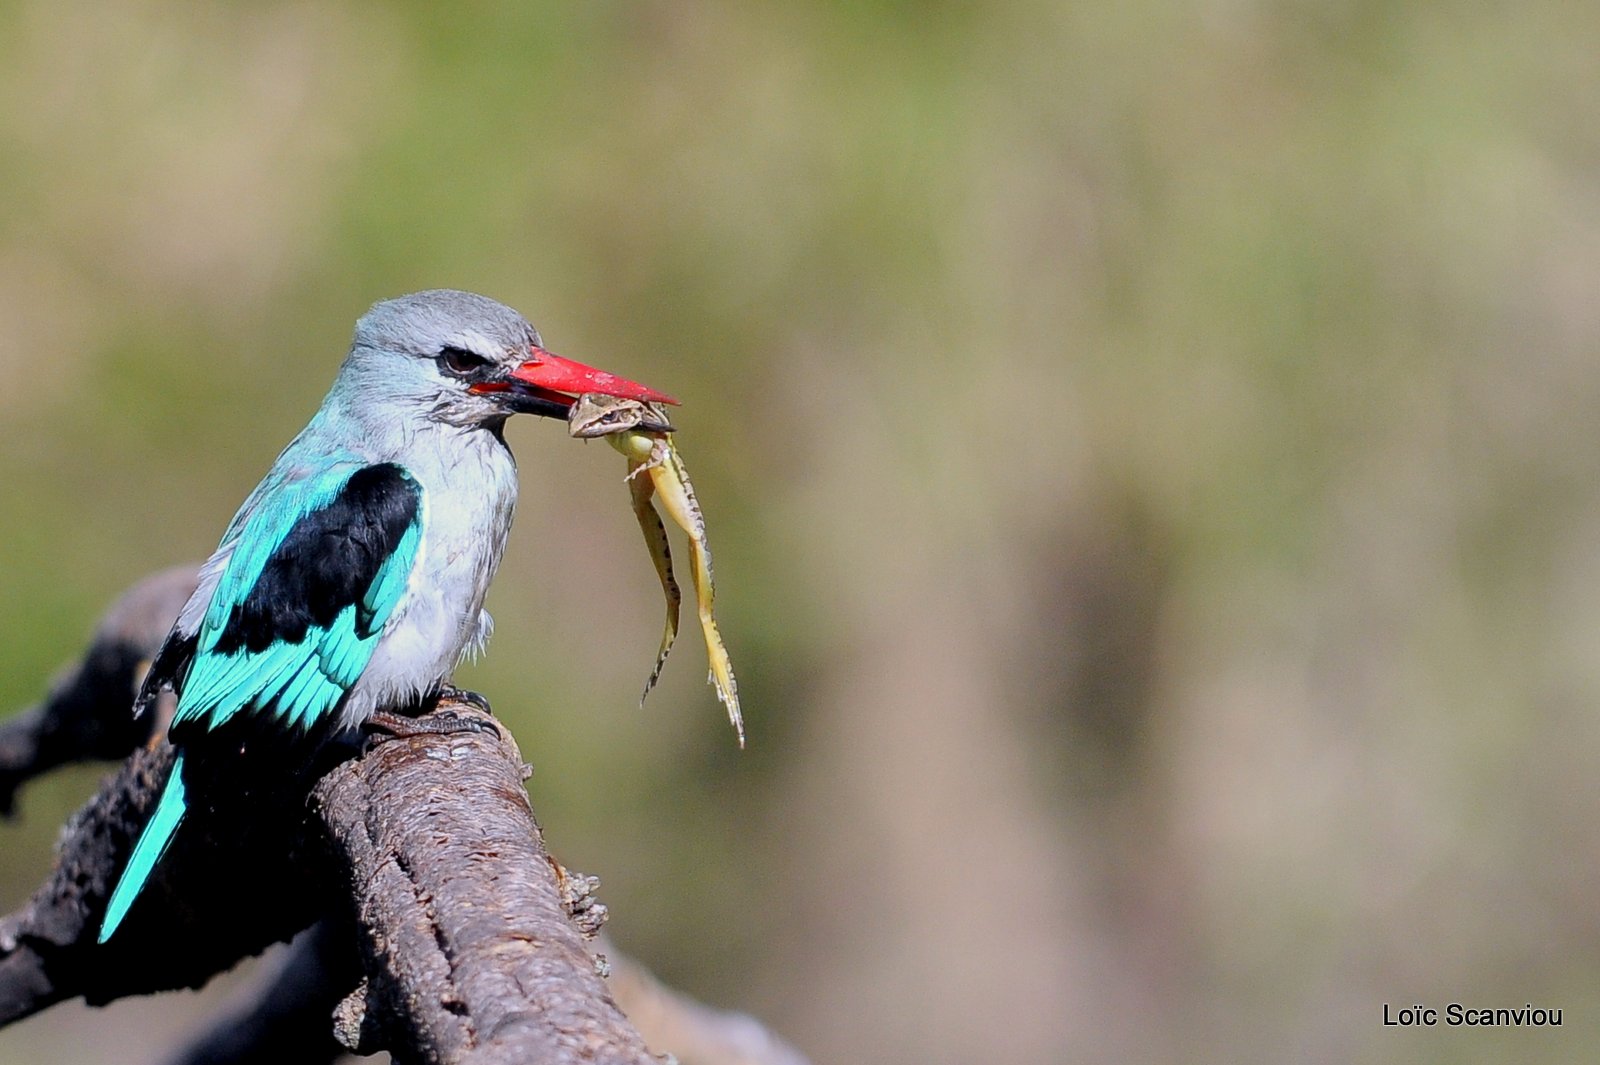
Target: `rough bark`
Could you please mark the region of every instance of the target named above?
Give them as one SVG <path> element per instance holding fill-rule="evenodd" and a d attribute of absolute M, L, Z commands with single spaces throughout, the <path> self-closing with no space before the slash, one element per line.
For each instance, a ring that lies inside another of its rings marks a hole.
<path fill-rule="evenodd" d="M 356 919 L 370 983 L 366 1001 L 380 1005 L 406 1049 L 406 1060 L 433 1062 L 650 1062 L 655 1060 L 613 1001 L 564 902 L 560 870 L 546 855 L 521 779 L 521 757 L 507 731 L 415 736 L 388 741 L 328 774 L 314 790 L 314 805 L 329 831 L 336 857 L 355 892 Z M 493 720 L 469 706 L 456 705 L 462 722 Z"/>

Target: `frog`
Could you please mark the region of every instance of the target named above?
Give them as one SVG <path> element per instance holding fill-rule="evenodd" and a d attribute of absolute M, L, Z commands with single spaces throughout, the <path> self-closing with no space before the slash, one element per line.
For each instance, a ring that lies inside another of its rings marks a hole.
<path fill-rule="evenodd" d="M 603 438 L 628 460 L 627 478 L 633 511 L 644 537 L 666 600 L 666 622 L 657 657 L 641 696 L 641 705 L 658 680 L 678 631 L 682 595 L 673 573 L 670 545 L 664 522 L 653 504 L 653 496 L 689 538 L 691 575 L 696 594 L 696 606 L 710 666 L 709 680 L 727 710 L 741 749 L 746 741 L 734 672 L 713 613 L 714 589 L 712 566 L 703 513 L 684 462 L 673 441 L 674 428 L 659 404 L 589 393 L 578 396 L 569 413 L 569 434 L 580 439 Z"/>
<path fill-rule="evenodd" d="M 649 433 L 669 433 L 675 431 L 662 404 L 645 402 L 596 393 L 586 393 L 578 396 L 568 413 L 569 434 L 575 438 L 588 439 L 618 434 L 636 429 Z"/>

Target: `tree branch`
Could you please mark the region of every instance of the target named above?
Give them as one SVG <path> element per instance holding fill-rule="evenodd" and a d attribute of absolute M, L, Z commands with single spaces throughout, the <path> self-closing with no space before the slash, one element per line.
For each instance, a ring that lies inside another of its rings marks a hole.
<path fill-rule="evenodd" d="M 507 731 L 413 736 L 381 743 L 360 759 L 337 767 L 318 784 L 312 797 L 355 894 L 357 923 L 371 986 L 368 1001 L 383 1004 L 404 1039 L 389 1041 L 391 1051 L 402 1045 L 406 1061 L 482 1063 L 499 1062 L 655 1062 L 640 1036 L 616 1008 L 564 904 L 556 866 L 547 856 L 521 781 L 522 759 Z M 493 726 L 492 718 L 462 702 L 450 707 L 461 719 Z"/>

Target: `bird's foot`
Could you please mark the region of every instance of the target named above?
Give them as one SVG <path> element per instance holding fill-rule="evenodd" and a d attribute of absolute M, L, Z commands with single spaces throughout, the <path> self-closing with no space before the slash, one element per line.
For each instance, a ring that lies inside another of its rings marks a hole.
<path fill-rule="evenodd" d="M 493 721 L 472 713 L 464 713 L 446 708 L 436 709 L 422 717 L 412 717 L 388 711 L 377 711 L 365 721 L 369 740 L 381 742 L 386 738 L 401 738 L 468 733 L 488 734 L 500 739 L 500 730 Z M 487 710 L 480 697 L 475 703 L 468 699 L 462 701 Z"/>

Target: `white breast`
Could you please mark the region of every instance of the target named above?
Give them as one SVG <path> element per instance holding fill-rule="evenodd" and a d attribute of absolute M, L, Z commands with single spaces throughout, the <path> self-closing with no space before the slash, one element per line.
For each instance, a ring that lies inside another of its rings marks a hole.
<path fill-rule="evenodd" d="M 423 488 L 423 534 L 407 590 L 390 619 L 368 665 L 346 701 L 340 722 L 347 727 L 359 724 L 378 708 L 402 706 L 433 690 L 450 677 L 466 651 L 487 638 L 488 619 L 482 605 L 502 556 L 518 493 L 515 464 L 507 448 L 489 432 L 440 425 L 411 436 L 402 452 L 390 460 L 402 463 Z"/>

